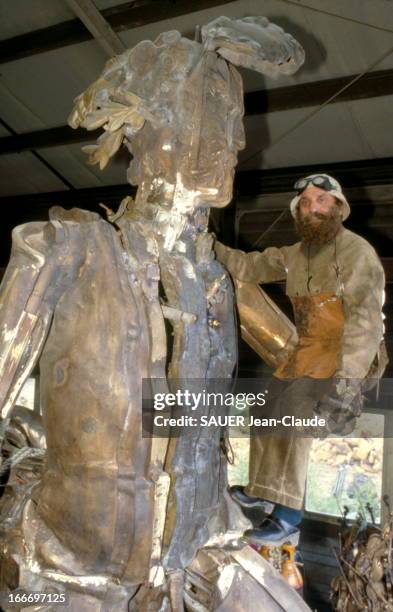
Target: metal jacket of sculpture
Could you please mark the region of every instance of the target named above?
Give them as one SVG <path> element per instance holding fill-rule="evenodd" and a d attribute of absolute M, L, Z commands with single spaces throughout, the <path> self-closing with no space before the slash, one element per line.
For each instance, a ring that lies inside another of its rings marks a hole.
<path fill-rule="evenodd" d="M 133 155 L 128 174 L 129 181 L 138 186 L 135 202 L 128 197 L 108 221 L 91 212 L 51 208 L 49 222 L 29 223 L 14 230 L 12 257 L 2 284 L 0 320 L 2 364 L 0 386 L 4 437 L 17 434 L 11 411 L 22 384 L 39 358 L 42 414 L 47 449 L 39 480 L 21 488 L 12 478 L 18 466 L 11 470 L 8 499 L 1 516 L 2 539 L 1 550 L 3 586 L 38 592 L 54 586 L 70 596 L 71 609 L 87 611 L 130 610 L 190 610 L 307 609 L 301 601 L 249 547 L 219 548 L 216 540 L 231 528 L 239 531 L 239 515 L 226 496 L 226 465 L 220 455 L 220 435 L 199 429 L 193 435 L 169 440 L 141 437 L 141 395 L 143 378 L 193 379 L 230 378 L 236 361 L 236 340 L 233 313 L 233 295 L 227 274 L 214 257 L 211 237 L 207 231 L 209 207 L 223 207 L 230 201 L 237 151 L 244 146 L 242 82 L 232 63 L 271 74 L 293 73 L 304 60 L 303 50 L 291 36 L 261 17 L 232 20 L 222 17 L 202 28 L 202 42 L 190 41 L 174 31 L 161 34 L 155 42 L 144 41 L 108 63 L 99 79 L 77 99 L 70 120 L 72 127 L 105 128 L 97 143 L 86 148 L 92 162 L 104 167 L 123 142 Z M 164 316 L 172 321 L 173 339 L 169 354 Z M 35 436 L 32 422 L 27 438 Z"/>

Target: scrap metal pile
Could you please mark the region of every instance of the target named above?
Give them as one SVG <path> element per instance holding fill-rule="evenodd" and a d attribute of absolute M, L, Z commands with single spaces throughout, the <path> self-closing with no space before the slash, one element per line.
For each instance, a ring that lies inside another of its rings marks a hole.
<path fill-rule="evenodd" d="M 341 612 L 354 612 L 363 611 L 382 612 L 393 612 L 393 562 L 392 555 L 393 533 L 393 513 L 390 512 L 388 520 L 383 528 L 368 524 L 364 516 L 359 516 L 356 522 L 342 533 L 340 539 L 340 551 L 338 557 L 341 573 L 332 582 L 334 610 Z"/>

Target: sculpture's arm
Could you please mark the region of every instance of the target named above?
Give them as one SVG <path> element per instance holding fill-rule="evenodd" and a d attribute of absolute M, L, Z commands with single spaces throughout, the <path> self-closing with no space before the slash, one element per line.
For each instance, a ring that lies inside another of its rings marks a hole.
<path fill-rule="evenodd" d="M 54 308 L 59 296 L 72 276 L 65 272 L 67 239 L 63 225 L 56 221 L 47 223 L 30 223 L 16 227 L 13 231 L 13 240 L 11 258 L 0 288 L 0 413 L 3 420 L 3 428 L 6 427 L 11 410 L 21 388 L 37 361 L 50 324 Z"/>

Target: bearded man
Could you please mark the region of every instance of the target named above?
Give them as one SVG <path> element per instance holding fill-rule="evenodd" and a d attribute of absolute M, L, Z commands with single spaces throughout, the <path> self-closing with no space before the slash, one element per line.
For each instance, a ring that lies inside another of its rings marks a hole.
<path fill-rule="evenodd" d="M 366 240 L 345 228 L 342 223 L 350 215 L 350 207 L 339 183 L 329 175 L 319 174 L 299 179 L 295 185 L 296 195 L 289 204 L 301 241 L 293 245 L 279 248 L 271 247 L 261 252 L 244 253 L 216 242 L 215 249 L 217 257 L 227 268 L 233 277 L 246 282 L 265 283 L 286 280 L 286 292 L 292 303 L 299 340 L 293 352 L 274 372 L 269 401 L 275 413 L 287 414 L 291 407 L 301 416 L 318 413 L 327 417 L 329 431 L 345 433 L 353 427 L 354 416 L 360 415 L 362 384 L 378 356 L 383 336 L 382 306 L 385 280 L 382 266 L 374 249 Z M 247 531 L 245 535 L 255 542 L 262 544 L 280 545 L 289 540 L 296 545 L 298 540 L 308 460 L 312 437 L 302 437 L 294 433 L 285 437 L 251 437 L 249 483 L 247 487 L 232 486 L 231 495 L 241 506 L 248 508 L 265 508 L 268 501 L 274 509 L 270 515 L 258 528 Z"/>

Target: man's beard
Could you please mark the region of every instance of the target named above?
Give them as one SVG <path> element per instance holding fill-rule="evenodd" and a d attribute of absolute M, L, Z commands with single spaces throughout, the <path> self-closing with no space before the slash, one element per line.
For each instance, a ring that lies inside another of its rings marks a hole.
<path fill-rule="evenodd" d="M 296 216 L 295 227 L 298 234 L 306 245 L 322 245 L 330 242 L 334 239 L 342 224 L 342 219 L 339 208 L 340 207 L 336 206 L 328 214 L 314 213 L 309 213 L 306 215 L 302 215 L 298 212 Z"/>

